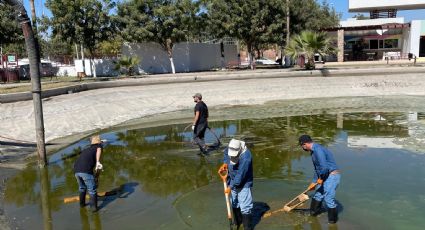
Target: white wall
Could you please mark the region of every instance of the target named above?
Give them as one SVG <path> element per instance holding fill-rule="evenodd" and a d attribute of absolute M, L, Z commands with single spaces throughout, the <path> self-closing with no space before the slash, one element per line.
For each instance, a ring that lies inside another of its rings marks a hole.
<path fill-rule="evenodd" d="M 77 76 L 77 72 L 75 66 L 58 66 L 60 67 L 56 67 L 58 68 L 58 73 L 57 71 L 56 76 Z"/>
<path fill-rule="evenodd" d="M 166 73 L 171 72 L 171 68 L 169 59 L 167 53 L 163 50 L 159 44 L 155 43 L 145 43 L 141 44 L 127 44 L 123 45 L 122 50 L 122 54 L 126 56 L 138 56 L 142 62 L 138 66 L 139 72 L 156 73 Z"/>
<path fill-rule="evenodd" d="M 190 43 L 179 43 L 174 46 L 173 51 L 173 58 L 176 72 L 183 72 L 206 71 L 216 68 L 220 68 L 227 63 L 237 61 L 237 50 L 236 45 L 224 45 L 225 55 L 224 63 L 222 62 L 220 44 Z M 138 67 L 140 72 L 153 73 L 171 73 L 171 65 L 167 54 L 157 43 L 140 43 L 138 44 L 125 44 L 122 48 L 122 54 L 126 56 L 137 56 L 141 58 L 141 62 Z"/>
<path fill-rule="evenodd" d="M 410 32 L 410 28 L 403 28 L 402 37 L 402 43 L 401 45 L 402 49 L 402 53 L 405 54 L 410 52 L 410 39 L 411 34 Z"/>
<path fill-rule="evenodd" d="M 425 0 L 349 0 L 349 11 L 352 12 L 367 12 L 371 10 L 378 9 L 401 9 L 399 10 L 408 9 L 425 9 Z"/>
<path fill-rule="evenodd" d="M 236 45 L 224 45 L 224 61 L 222 61 L 221 54 L 220 44 L 188 43 L 179 43 L 174 46 L 173 51 L 173 56 L 176 72 L 186 72 L 205 71 L 226 66 L 226 63 L 233 62 L 237 62 L 237 49 Z M 126 56 L 138 56 L 141 60 L 141 61 L 137 68 L 139 73 L 171 73 L 171 67 L 169 58 L 166 52 L 157 43 L 143 43 L 141 44 L 127 44 L 122 47 L 122 54 Z M 97 76 L 116 76 L 120 73 L 114 70 L 114 66 L 113 59 L 95 59 L 96 71 Z M 82 72 L 82 60 L 75 60 L 75 64 L 74 71 L 67 69 L 68 76 L 76 76 L 78 72 Z M 87 76 L 92 76 L 89 59 L 85 59 L 85 72 Z M 64 76 L 64 70 L 60 70 L 59 74 Z"/>
<path fill-rule="evenodd" d="M 114 62 L 113 64 L 114 59 L 94 59 L 95 66 L 96 70 L 96 75 L 99 76 L 115 76 L 119 75 L 118 71 L 114 71 Z M 78 75 L 76 73 L 79 72 L 83 72 L 82 60 L 80 59 L 75 59 L 74 63 L 75 63 L 74 69 L 75 69 L 75 75 L 73 74 L 68 73 L 68 76 L 74 76 Z M 92 76 L 92 73 L 89 59 L 85 59 L 84 61 L 85 65 L 85 74 L 88 76 Z M 66 70 L 72 73 L 72 71 L 68 69 Z"/>
<path fill-rule="evenodd" d="M 415 56 L 419 57 L 420 42 L 421 30 L 421 21 L 419 20 L 414 20 L 411 22 L 410 41 L 410 49 L 409 53 L 413 53 Z"/>
<path fill-rule="evenodd" d="M 398 23 L 402 24 L 404 23 L 404 19 L 403 17 L 400 17 L 396 18 L 388 18 L 372 19 L 360 20 L 350 19 L 345 21 L 341 21 L 340 23 L 341 27 L 355 27 L 364 26 L 381 25 L 391 23 Z"/>

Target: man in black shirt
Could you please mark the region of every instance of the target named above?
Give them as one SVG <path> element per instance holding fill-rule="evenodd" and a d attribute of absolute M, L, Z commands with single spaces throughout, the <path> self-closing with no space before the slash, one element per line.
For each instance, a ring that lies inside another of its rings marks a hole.
<path fill-rule="evenodd" d="M 96 179 L 94 175 L 94 171 L 102 170 L 103 166 L 100 162 L 100 158 L 102 151 L 101 139 L 99 135 L 91 136 L 91 146 L 83 150 L 78 158 L 74 164 L 74 170 L 75 176 L 78 182 L 80 195 L 79 194 L 80 207 L 85 207 L 85 202 L 86 192 L 88 191 L 90 199 L 90 207 L 93 212 L 97 211 L 97 188 Z"/>
<path fill-rule="evenodd" d="M 193 97 L 194 101 L 196 104 L 194 110 L 195 115 L 192 126 L 192 129 L 194 133 L 194 141 L 199 147 L 202 153 L 206 155 L 208 148 L 205 143 L 204 138 L 206 130 L 208 127 L 208 115 L 209 117 L 208 109 L 207 105 L 202 101 L 202 96 L 200 93 L 196 93 Z"/>

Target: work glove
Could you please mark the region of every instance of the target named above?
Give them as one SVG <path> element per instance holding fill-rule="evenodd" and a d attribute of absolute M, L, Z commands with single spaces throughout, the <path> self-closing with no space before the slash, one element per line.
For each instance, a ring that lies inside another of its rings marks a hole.
<path fill-rule="evenodd" d="M 224 191 L 225 194 L 230 194 L 231 192 L 231 191 L 230 187 L 227 187 Z"/>
<path fill-rule="evenodd" d="M 316 185 L 316 183 L 311 183 L 308 187 L 308 191 L 311 191 L 315 189 Z"/>
<path fill-rule="evenodd" d="M 193 125 L 191 126 L 192 130 L 193 132 L 195 128 L 195 125 Z"/>
<path fill-rule="evenodd" d="M 103 169 L 103 165 L 99 162 L 96 162 L 96 165 L 95 170 L 102 170 Z"/>
<path fill-rule="evenodd" d="M 320 184 L 321 186 L 323 184 L 323 180 L 319 178 L 320 179 L 317 179 L 316 183 Z"/>

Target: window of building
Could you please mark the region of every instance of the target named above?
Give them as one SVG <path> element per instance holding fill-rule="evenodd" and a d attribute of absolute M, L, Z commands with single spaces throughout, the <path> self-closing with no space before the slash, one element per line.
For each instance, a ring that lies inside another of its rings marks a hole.
<path fill-rule="evenodd" d="M 369 49 L 378 49 L 379 47 L 379 41 L 377 40 L 369 40 Z"/>
<path fill-rule="evenodd" d="M 355 41 L 348 41 L 345 45 L 344 49 L 347 50 L 351 50 L 353 46 L 355 43 Z"/>
<path fill-rule="evenodd" d="M 384 47 L 384 41 L 383 40 L 379 40 L 379 49 L 383 49 Z"/>
<path fill-rule="evenodd" d="M 391 48 L 398 48 L 398 39 L 387 39 L 385 40 L 384 41 L 384 48 L 388 49 Z"/>

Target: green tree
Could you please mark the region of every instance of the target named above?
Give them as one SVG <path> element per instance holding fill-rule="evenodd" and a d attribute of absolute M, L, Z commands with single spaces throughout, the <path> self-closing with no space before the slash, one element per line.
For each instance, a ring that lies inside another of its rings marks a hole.
<path fill-rule="evenodd" d="M 0 0 L 0 46 L 2 50 L 3 48 L 3 53 L 10 52 L 19 52 L 13 48 L 14 47 L 24 47 L 24 38 L 16 16 L 17 15 L 11 6 L 6 4 L 2 4 Z M 24 50 L 24 52 L 20 52 L 22 54 L 26 51 Z M 21 50 L 23 49 L 18 49 Z"/>
<path fill-rule="evenodd" d="M 338 26 L 341 15 L 335 11 L 335 9 L 328 4 L 327 1 L 323 1 L 321 4 L 314 0 L 298 0 L 294 1 L 291 1 L 290 10 L 291 14 L 290 16 L 291 24 L 290 28 L 292 34 L 297 34 L 304 30 L 308 30 L 317 31 L 327 28 Z"/>
<path fill-rule="evenodd" d="M 121 38 L 117 38 L 109 40 L 108 40 L 101 42 L 98 48 L 97 53 L 108 56 L 113 56 L 117 57 L 120 52 L 121 52 L 121 48 L 123 44 L 123 42 Z"/>
<path fill-rule="evenodd" d="M 121 36 L 128 42 L 154 42 L 160 44 L 164 51 L 166 51 L 170 60 L 172 72 L 176 73 L 172 56 L 174 44 L 185 41 L 194 36 L 192 26 L 197 24 L 199 9 L 199 2 L 188 0 L 131 0 L 123 2 L 118 5 L 118 15 L 116 18 L 117 25 L 121 32 Z"/>
<path fill-rule="evenodd" d="M 52 57 L 63 56 L 69 56 L 74 54 L 75 52 L 71 44 L 66 42 L 65 42 L 57 37 L 52 37 L 50 38 L 43 38 L 39 39 L 42 53 L 42 56 L 46 58 Z"/>
<path fill-rule="evenodd" d="M 15 54 L 17 55 L 19 59 L 25 57 L 27 57 L 26 47 L 24 42 L 22 41 L 18 41 L 20 42 L 16 42 L 7 44 L 2 44 L 0 45 L 2 49 L 3 54 Z"/>
<path fill-rule="evenodd" d="M 46 5 L 52 13 L 52 18 L 44 18 L 45 23 L 51 28 L 52 34 L 54 37 L 70 44 L 78 44 L 82 45 L 88 49 L 92 60 L 97 46 L 103 41 L 107 40 L 112 33 L 112 29 L 109 12 L 114 8 L 115 2 L 111 0 L 47 0 Z M 95 73 L 95 70 L 91 72 Z"/>
<path fill-rule="evenodd" d="M 320 54 L 323 58 L 323 56 L 335 53 L 336 50 L 333 45 L 334 43 L 327 35 L 326 33 L 322 32 L 303 31 L 298 35 L 294 35 L 291 39 L 285 51 L 289 55 L 294 59 L 302 55 L 307 59 L 306 69 L 314 69 L 315 67 L 314 58 L 315 54 Z"/>
<path fill-rule="evenodd" d="M 266 1 L 250 0 L 246 1 L 238 0 L 212 0 L 206 2 L 206 6 L 208 13 L 209 22 L 208 26 L 210 33 L 220 37 L 228 36 L 239 39 L 246 45 L 251 61 L 251 68 L 253 68 L 254 51 L 267 44 L 280 44 L 284 41 L 285 15 L 285 2 L 282 0 L 274 0 Z"/>
<path fill-rule="evenodd" d="M 286 44 L 286 36 L 289 32 L 297 34 L 304 30 L 319 30 L 326 28 L 337 26 L 339 22 L 340 15 L 325 1 L 319 3 L 315 0 L 303 0 L 289 1 L 289 8 L 290 20 L 289 31 L 285 28 L 287 22 L 286 17 L 288 14 L 286 7 L 288 0 L 274 0 L 266 1 L 250 0 L 246 1 L 238 0 L 208 0 L 204 2 L 208 13 L 208 32 L 213 35 L 220 37 L 228 36 L 239 39 L 246 45 L 251 60 L 253 60 L 254 50 L 258 52 L 262 49 L 276 44 L 283 48 Z"/>

